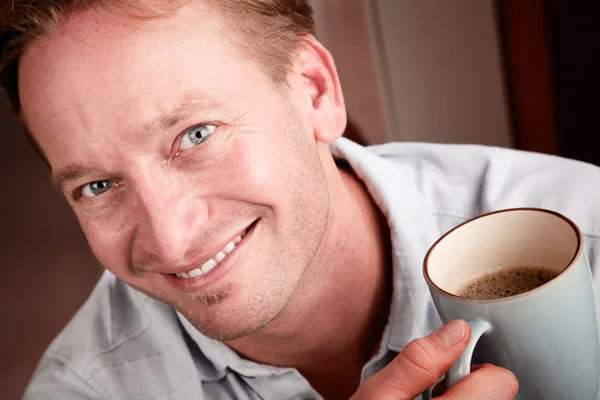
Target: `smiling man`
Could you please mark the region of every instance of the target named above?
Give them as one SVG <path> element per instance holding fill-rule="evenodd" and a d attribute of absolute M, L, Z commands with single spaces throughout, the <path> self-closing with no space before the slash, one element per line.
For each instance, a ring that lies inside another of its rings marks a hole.
<path fill-rule="evenodd" d="M 11 103 L 78 218 L 94 254 L 107 270 L 89 299 L 46 352 L 25 394 L 25 399 L 348 399 L 403 399 L 419 397 L 440 378 L 466 347 L 471 332 L 462 320 L 440 327 L 421 273 L 421 263 L 428 248 L 444 231 L 484 211 L 515 206 L 551 207 L 570 216 L 589 234 L 588 253 L 594 266 L 598 235 L 592 233 L 600 218 L 594 208 L 569 199 L 600 199 L 599 191 L 572 178 L 600 179 L 596 167 L 560 159 L 491 148 L 413 144 L 394 144 L 367 149 L 341 138 L 346 122 L 344 101 L 333 59 L 314 37 L 310 7 L 302 0 L 191 0 L 185 1 L 17 0 L 0 5 L 1 82 Z M 439 397 L 443 399 L 514 399 L 518 385 L 511 372 L 486 364 Z M 553 190 L 559 187 L 573 196 L 564 199 Z"/>

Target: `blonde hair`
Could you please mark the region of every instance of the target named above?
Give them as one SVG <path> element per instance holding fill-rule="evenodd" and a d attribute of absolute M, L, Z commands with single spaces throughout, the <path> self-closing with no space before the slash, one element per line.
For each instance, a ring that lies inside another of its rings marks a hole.
<path fill-rule="evenodd" d="M 204 0 L 227 24 L 227 37 L 238 50 L 250 60 L 256 63 L 277 84 L 284 83 L 293 61 L 293 53 L 304 37 L 314 33 L 314 23 L 311 9 L 306 0 Z M 14 114 L 20 115 L 21 111 L 18 88 L 18 74 L 19 60 L 27 48 L 35 39 L 51 34 L 57 30 L 65 19 L 74 14 L 95 7 L 118 8 L 136 17 L 145 18 L 154 18 L 176 10 L 182 5 L 183 1 L 162 0 L 22 0 L 4 0 L 0 6 L 0 85 L 5 91 Z"/>

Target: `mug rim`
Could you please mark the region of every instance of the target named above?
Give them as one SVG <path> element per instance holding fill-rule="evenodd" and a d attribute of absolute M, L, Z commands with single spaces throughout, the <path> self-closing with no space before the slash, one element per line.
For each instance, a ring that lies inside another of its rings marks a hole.
<path fill-rule="evenodd" d="M 428 286 L 434 290 L 447 297 L 470 302 L 477 302 L 481 303 L 490 302 L 498 302 L 513 301 L 533 293 L 542 289 L 556 280 L 568 270 L 574 266 L 574 261 L 580 258 L 583 248 L 582 233 L 578 226 L 568 217 L 558 212 L 548 209 L 532 207 L 517 207 L 498 210 L 485 213 L 467 220 L 454 227 L 437 239 L 427 252 L 423 262 L 423 273 Z M 433 281 L 429 275 L 429 259 L 432 253 L 441 242 L 455 231 L 468 224 L 479 219 L 493 215 L 503 213 L 515 212 L 516 211 L 529 211 L 546 213 L 558 217 L 568 223 L 573 229 L 577 238 L 577 248 L 574 255 L 563 270 L 553 279 L 531 290 L 517 295 L 492 299 L 476 299 L 458 296 L 447 291 L 441 288 Z"/>

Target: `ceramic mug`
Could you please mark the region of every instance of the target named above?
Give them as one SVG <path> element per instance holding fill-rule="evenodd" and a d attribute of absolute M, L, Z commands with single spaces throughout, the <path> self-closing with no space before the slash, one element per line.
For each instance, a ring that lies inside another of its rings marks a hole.
<path fill-rule="evenodd" d="M 572 399 L 593 400 L 597 398 L 599 385 L 599 343 L 591 271 L 583 246 L 583 238 L 579 229 L 571 220 L 555 212 L 541 209 L 522 208 L 497 211 L 467 221 L 442 236 L 429 250 L 424 261 L 424 274 L 436 307 L 444 323 L 457 319 L 464 319 L 470 324 L 472 335 L 468 347 L 446 375 L 447 383 L 450 387 L 469 374 L 471 363 L 490 363 L 513 371 L 519 382 L 518 399 L 528 400 L 543 399 L 547 400 Z M 492 299 L 474 299 L 460 296 L 466 286 L 481 277 L 514 267 L 543 267 L 558 275 L 546 283 L 522 294 Z"/>

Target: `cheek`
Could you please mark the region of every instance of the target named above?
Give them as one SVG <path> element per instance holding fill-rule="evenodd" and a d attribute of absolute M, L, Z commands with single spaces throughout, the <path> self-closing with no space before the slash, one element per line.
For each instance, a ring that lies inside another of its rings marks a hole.
<path fill-rule="evenodd" d="M 224 171 L 230 181 L 235 182 L 234 187 L 239 200 L 269 207 L 273 218 L 267 220 L 280 238 L 291 236 L 299 237 L 298 229 L 316 234 L 322 228 L 313 226 L 325 224 L 328 205 L 328 187 L 321 162 L 314 143 L 304 137 L 299 130 L 293 131 L 289 127 L 287 131 L 277 132 L 277 137 L 262 135 L 255 135 L 240 146 L 235 153 L 231 167 Z"/>
<path fill-rule="evenodd" d="M 87 239 L 92 251 L 98 260 L 104 267 L 118 276 L 122 276 L 128 264 L 128 253 L 130 242 L 130 229 L 126 223 L 125 216 L 117 208 L 117 212 L 109 218 L 97 219 L 86 216 L 78 215 L 79 221 L 83 231 Z"/>
<path fill-rule="evenodd" d="M 227 192 L 230 199 L 275 207 L 286 201 L 290 200 L 290 187 L 305 168 L 305 164 L 298 160 L 292 148 L 289 147 L 285 141 L 266 134 L 250 133 L 237 140 L 236 146 L 227 152 L 227 160 L 222 163 L 219 169 L 219 181 L 226 185 L 223 189 Z M 282 137 L 286 132 L 280 132 Z"/>

